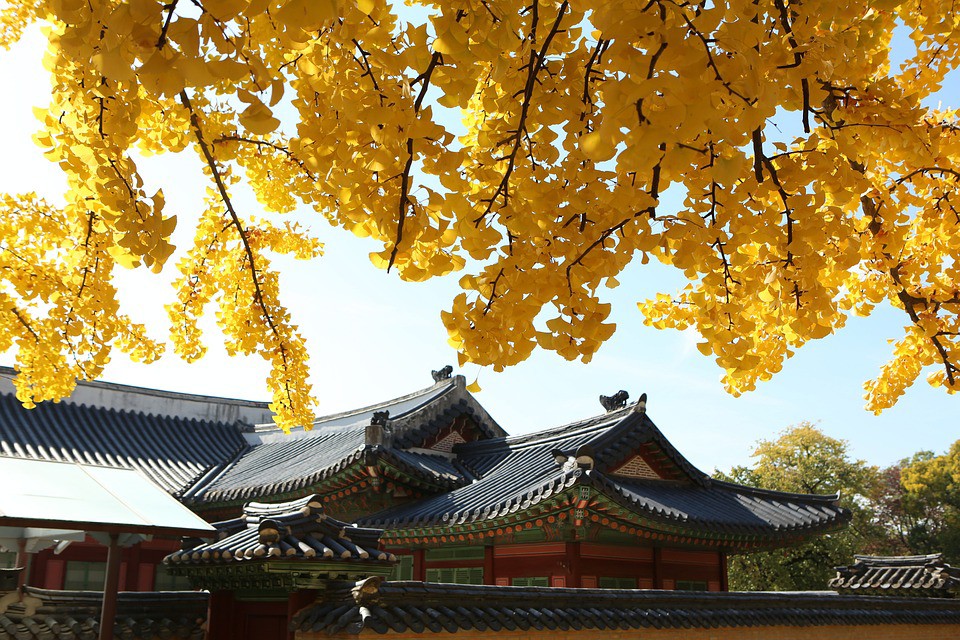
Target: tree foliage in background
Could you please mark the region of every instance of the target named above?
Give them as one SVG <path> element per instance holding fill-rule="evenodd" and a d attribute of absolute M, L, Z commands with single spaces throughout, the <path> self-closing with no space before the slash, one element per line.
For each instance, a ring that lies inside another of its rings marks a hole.
<path fill-rule="evenodd" d="M 754 463 L 751 467 L 737 466 L 728 473 L 717 472 L 716 476 L 722 479 L 762 488 L 813 494 L 840 493 L 840 504 L 852 511 L 852 520 L 845 529 L 816 538 L 796 547 L 731 557 L 729 563 L 729 585 L 733 590 L 795 590 L 824 589 L 836 566 L 848 565 L 856 554 L 879 555 L 917 555 L 940 553 L 955 566 L 960 564 L 960 439 L 943 455 L 920 451 L 892 466 L 881 470 L 850 458 L 847 442 L 829 437 L 808 422 L 787 428 L 775 441 L 760 440 L 753 454 Z"/>
<path fill-rule="evenodd" d="M 900 463 L 900 510 L 896 513 L 902 517 L 895 520 L 908 551 L 913 554 L 942 552 L 949 562 L 960 565 L 960 439 L 945 453 L 939 456 L 929 452 L 921 452 Z"/>
<path fill-rule="evenodd" d="M 10 0 L 0 13 L 0 45 L 10 46 L 31 23 L 44 23 L 50 44 L 44 60 L 52 81 L 50 104 L 39 111 L 38 146 L 68 177 L 64 207 L 54 207 L 29 194 L 0 199 L 0 350 L 17 349 L 18 395 L 27 404 L 68 394 L 77 378 L 96 378 L 116 346 L 145 361 L 159 356 L 160 346 L 120 312 L 111 276 L 118 267 L 160 269 L 175 251 L 169 240 L 177 219 L 164 207 L 163 190 L 148 191 L 137 167 L 137 153 L 190 152 L 200 157 L 210 186 L 191 247 L 179 257 L 175 301 L 169 305 L 174 349 L 190 361 L 204 354 L 197 321 L 212 302 L 230 352 L 257 353 L 270 362 L 273 403 L 280 426 L 309 423 L 312 409 L 304 342 L 281 302 L 272 254 L 311 258 L 321 253 L 318 241 L 281 215 L 303 205 L 343 229 L 379 242 L 372 261 L 412 281 L 470 268 L 443 322 L 463 361 L 501 368 L 524 360 L 536 346 L 587 361 L 614 330 L 604 293 L 631 263 L 658 260 L 682 270 L 690 285 L 640 305 L 647 323 L 657 327 L 695 328 L 704 339 L 699 348 L 724 368 L 726 388 L 737 394 L 772 376 L 797 347 L 840 329 L 850 314 L 868 314 L 879 303 L 902 309 L 907 324 L 890 361 L 867 387 L 868 406 L 876 411 L 892 404 L 927 367 L 931 384 L 960 387 L 960 209 L 960 130 L 956 112 L 922 106 L 960 60 L 960 16 L 946 0 L 777 0 L 588 2 L 584 0 L 416 0 L 419 12 L 382 0 Z M 896 27 L 910 36 L 916 50 L 900 67 L 890 67 L 890 42 Z M 253 187 L 264 213 L 238 210 L 232 198 L 241 179 Z M 680 210 L 667 210 L 659 203 L 669 188 L 682 197 Z M 770 121 L 775 118 L 798 132 L 784 137 Z M 449 125 L 451 114 L 462 119 L 463 135 Z"/>
<path fill-rule="evenodd" d="M 852 562 L 853 554 L 876 551 L 885 534 L 877 522 L 868 500 L 878 480 L 877 469 L 860 460 L 850 459 L 847 442 L 829 437 L 809 423 L 803 422 L 786 430 L 775 440 L 760 440 L 753 454 L 755 462 L 752 467 L 736 466 L 728 474 L 717 473 L 721 479 L 762 488 L 810 494 L 840 494 L 840 505 L 852 511 L 852 519 L 845 529 L 816 537 L 798 546 L 770 551 L 733 556 L 729 560 L 729 585 L 731 590 L 822 590 L 835 573 L 834 567 Z"/>

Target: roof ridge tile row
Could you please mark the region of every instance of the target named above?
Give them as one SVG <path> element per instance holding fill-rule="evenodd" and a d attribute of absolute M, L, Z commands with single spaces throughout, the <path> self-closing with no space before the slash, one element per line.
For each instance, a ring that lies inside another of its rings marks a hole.
<path fill-rule="evenodd" d="M 829 592 L 758 593 L 738 592 L 686 592 L 641 590 L 583 589 L 436 584 L 413 582 L 384 582 L 377 578 L 370 578 L 332 590 L 325 600 L 302 610 L 294 620 L 294 626 L 304 632 L 335 634 L 358 634 L 368 629 L 376 633 L 473 630 L 582 629 L 702 628 L 735 627 L 909 624 L 960 624 L 960 601 L 877 598 L 842 596 Z"/>

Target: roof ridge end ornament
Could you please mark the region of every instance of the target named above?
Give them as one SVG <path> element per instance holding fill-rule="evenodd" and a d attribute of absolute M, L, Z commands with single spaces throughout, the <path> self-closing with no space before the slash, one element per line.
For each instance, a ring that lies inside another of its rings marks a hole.
<path fill-rule="evenodd" d="M 642 393 L 636 404 L 634 406 L 633 410 L 635 413 L 646 414 L 647 395 L 646 393 Z"/>
<path fill-rule="evenodd" d="M 447 380 L 451 378 L 453 369 L 451 365 L 447 365 L 438 370 L 432 370 L 431 373 L 433 379 L 436 384 L 444 380 Z"/>
<path fill-rule="evenodd" d="M 629 399 L 629 393 L 625 390 L 621 390 L 611 396 L 600 395 L 599 400 L 604 409 L 609 413 L 618 409 L 625 407 L 628 399 Z"/>
<path fill-rule="evenodd" d="M 361 605 L 368 604 L 378 599 L 380 592 L 380 587 L 383 582 L 383 577 L 376 575 L 364 579 L 356 583 L 351 592 L 356 603 Z"/>

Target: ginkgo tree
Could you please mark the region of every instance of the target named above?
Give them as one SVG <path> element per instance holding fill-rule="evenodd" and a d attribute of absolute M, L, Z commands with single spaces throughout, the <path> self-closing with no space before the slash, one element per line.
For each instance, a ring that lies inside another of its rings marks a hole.
<path fill-rule="evenodd" d="M 537 347 L 587 361 L 614 331 L 604 293 L 630 267 L 657 260 L 682 270 L 689 285 L 639 304 L 648 325 L 697 329 L 703 354 L 716 358 L 730 392 L 738 394 L 775 374 L 797 347 L 840 329 L 847 318 L 886 303 L 902 310 L 906 325 L 889 362 L 866 387 L 869 409 L 890 406 L 920 374 L 954 392 L 960 375 L 960 129 L 956 112 L 926 106 L 960 60 L 960 14 L 946 0 L 638 0 L 408 0 L 407 5 L 383 0 L 10 0 L 0 15 L 0 43 L 9 47 L 32 23 L 42 23 L 49 45 L 44 60 L 53 87 L 34 139 L 68 179 L 62 207 L 28 195 L 3 195 L 0 219 L 0 350 L 16 350 L 18 396 L 27 404 L 68 394 L 78 378 L 96 378 L 115 347 L 145 361 L 158 357 L 162 343 L 120 311 L 112 276 L 118 268 L 162 269 L 171 255 L 175 217 L 165 209 L 163 192 L 148 193 L 136 162 L 143 153 L 197 153 L 210 184 L 192 245 L 180 258 L 171 315 L 173 349 L 190 361 L 204 354 L 198 320 L 212 303 L 230 351 L 259 354 L 270 362 L 273 403 L 280 426 L 309 423 L 312 408 L 304 342 L 282 303 L 271 255 L 312 258 L 322 251 L 317 239 L 282 215 L 297 208 L 313 209 L 332 224 L 379 243 L 371 261 L 411 282 L 461 271 L 461 292 L 441 317 L 462 360 L 499 369 L 522 361 Z M 898 29 L 914 44 L 904 63 L 891 66 L 891 40 Z M 240 180 L 251 186 L 262 208 L 242 211 L 233 198 Z M 678 195 L 679 208 L 660 204 L 668 190 Z"/>

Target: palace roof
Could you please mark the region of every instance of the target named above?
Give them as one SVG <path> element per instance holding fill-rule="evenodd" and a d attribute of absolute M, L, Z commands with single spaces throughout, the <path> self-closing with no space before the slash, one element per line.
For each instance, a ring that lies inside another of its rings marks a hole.
<path fill-rule="evenodd" d="M 281 559 L 285 560 L 330 559 L 353 561 L 393 562 L 397 559 L 393 555 L 379 549 L 380 530 L 361 528 L 338 521 L 324 514 L 322 504 L 315 495 L 289 502 L 274 504 L 251 503 L 245 506 L 243 517 L 213 524 L 218 531 L 218 539 L 214 542 L 198 544 L 169 555 L 163 560 L 167 564 L 220 564 L 241 561 Z"/>
<path fill-rule="evenodd" d="M 168 555 L 163 561 L 172 574 L 188 576 L 193 586 L 213 591 L 235 589 L 273 592 L 278 595 L 302 589 L 323 589 L 329 580 L 353 580 L 392 573 L 397 557 L 381 549 L 379 541 L 382 531 L 349 525 L 326 515 L 319 496 L 308 496 L 298 500 L 276 504 L 248 503 L 242 517 L 214 524 L 219 534 L 216 541 L 185 540 L 182 550 Z"/>
<path fill-rule="evenodd" d="M 856 555 L 854 565 L 837 567 L 837 576 L 829 581 L 829 587 L 848 593 L 860 593 L 876 595 L 950 597 L 960 592 L 960 568 L 954 568 L 944 562 L 942 554 L 938 554 L 910 556 L 878 556 Z"/>
<path fill-rule="evenodd" d="M 576 501 L 581 509 L 604 501 L 607 507 L 627 512 L 624 518 L 639 527 L 704 532 L 783 540 L 840 526 L 850 517 L 848 512 L 837 505 L 838 496 L 814 496 L 756 489 L 714 480 L 690 464 L 666 439 L 638 404 L 559 428 L 513 438 L 498 438 L 460 445 L 457 449 L 460 462 L 478 477 L 473 483 L 413 504 L 399 506 L 360 520 L 364 525 L 381 527 L 389 531 L 462 526 L 476 528 L 552 500 L 562 507 Z"/>
<path fill-rule="evenodd" d="M 78 463 L 138 469 L 170 494 L 179 497 L 198 482 L 223 470 L 235 456 L 248 447 L 238 425 L 165 415 L 149 415 L 144 413 L 70 403 L 42 403 L 27 411 L 13 395 L 0 392 L 0 449 L 3 455 L 21 458 Z"/>
<path fill-rule="evenodd" d="M 63 402 L 24 410 L 12 395 L 0 394 L 0 447 L 6 455 L 136 467 L 196 511 L 230 517 L 249 501 L 280 501 L 319 495 L 329 514 L 387 530 L 384 539 L 392 544 L 438 544 L 472 534 L 499 535 L 530 527 L 540 519 L 557 525 L 556 535 L 569 536 L 571 527 L 604 527 L 613 535 L 637 536 L 683 544 L 741 549 L 778 546 L 842 526 L 850 514 L 837 505 L 837 496 L 813 496 L 756 489 L 714 480 L 686 460 L 647 416 L 644 401 L 625 407 L 626 392 L 604 399 L 607 413 L 532 434 L 509 437 L 470 394 L 462 376 L 445 377 L 450 371 L 442 370 L 431 387 L 381 403 L 317 419 L 311 429 L 285 434 L 272 426 L 221 423 Z M 167 397 L 150 392 L 148 400 L 199 405 L 207 416 L 259 410 L 228 399 L 221 412 L 214 397 Z M 133 388 L 93 390 L 135 396 Z M 578 540 L 592 534 L 582 529 Z"/>
<path fill-rule="evenodd" d="M 457 418 L 470 417 L 478 438 L 502 436 L 505 432 L 466 390 L 462 376 L 440 380 L 426 389 L 365 408 L 319 418 L 310 430 L 284 434 L 274 426 L 204 420 L 169 414 L 134 411 L 116 407 L 143 406 L 133 386 L 88 383 L 82 390 L 91 400 L 122 392 L 121 400 L 107 396 L 107 407 L 72 402 L 42 403 L 30 410 L 24 409 L 13 394 L 0 391 L 0 454 L 21 458 L 75 462 L 139 469 L 168 492 L 192 505 L 241 504 L 252 499 L 304 495 L 316 484 L 352 465 L 387 465 L 435 492 L 459 486 L 473 479 L 449 452 L 453 445 L 463 441 L 462 433 L 448 429 Z M 242 401 L 143 390 L 149 407 L 160 411 L 164 406 L 176 414 L 234 415 Z M 374 414 L 382 415 L 390 426 L 370 429 Z M 175 403 L 202 404 L 201 410 Z M 256 411 L 259 403 L 247 403 Z"/>
<path fill-rule="evenodd" d="M 827 625 L 960 624 L 960 602 L 948 600 L 899 599 L 841 596 L 831 592 L 677 592 L 671 591 L 484 586 L 403 582 L 382 582 L 375 577 L 328 592 L 325 599 L 299 612 L 293 622 L 300 631 L 334 635 L 442 632 L 540 630 L 712 629 L 720 627 L 816 626 Z"/>
<path fill-rule="evenodd" d="M 466 390 L 463 376 L 454 376 L 415 393 L 375 405 L 318 419 L 310 430 L 284 434 L 271 425 L 256 428 L 258 440 L 223 473 L 189 498 L 194 503 L 233 503 L 306 491 L 312 486 L 352 465 L 376 466 L 377 462 L 393 467 L 436 490 L 448 489 L 468 482 L 473 478 L 449 453 L 453 445 L 465 441 L 461 433 L 453 431 L 438 439 L 459 417 L 470 417 L 483 438 L 502 436 L 506 433 Z"/>
<path fill-rule="evenodd" d="M 22 601 L 14 601 L 0 616 L 0 640 L 88 640 L 98 636 L 103 593 L 87 591 L 47 590 L 24 586 Z M 167 638 L 173 640 L 203 640 L 205 633 L 209 594 L 204 592 L 121 592 L 118 597 L 113 637 L 133 640 L 152 640 L 156 638 Z"/>

